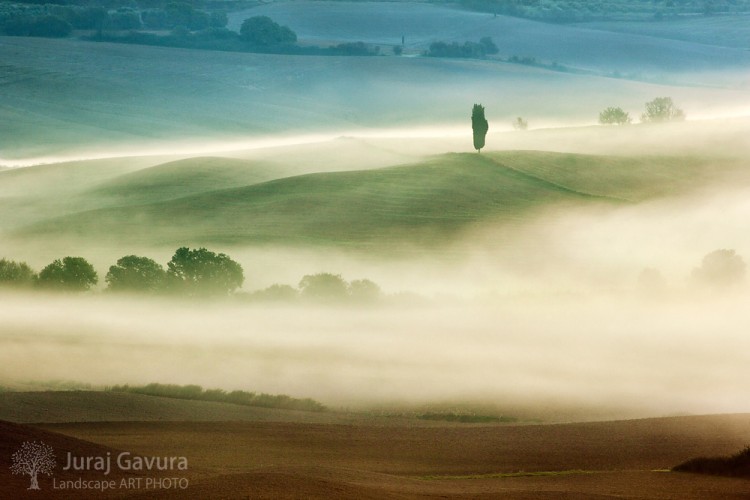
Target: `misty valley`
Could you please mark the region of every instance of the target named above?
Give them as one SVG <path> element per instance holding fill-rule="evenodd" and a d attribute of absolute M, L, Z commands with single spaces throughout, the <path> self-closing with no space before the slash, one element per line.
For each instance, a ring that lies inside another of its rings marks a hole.
<path fill-rule="evenodd" d="M 22 498 L 29 488 L 54 498 L 533 498 L 616 496 L 624 492 L 643 498 L 743 498 L 748 486 L 748 412 L 750 208 L 750 4 L 743 1 L 608 2 L 524 1 L 369 2 L 341 1 L 58 2 L 51 4 L 13 0 L 0 2 L 0 463 L 0 497 Z M 184 460 L 178 471 L 113 466 L 119 455 L 139 464 Z M 83 487 L 113 480 L 106 493 Z M 155 488 L 169 478 L 180 488 Z"/>

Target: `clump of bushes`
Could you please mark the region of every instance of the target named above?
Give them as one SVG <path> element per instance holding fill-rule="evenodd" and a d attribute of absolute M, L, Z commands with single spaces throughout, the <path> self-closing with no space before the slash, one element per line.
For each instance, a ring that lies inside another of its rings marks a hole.
<path fill-rule="evenodd" d="M 306 275 L 300 280 L 297 290 L 289 285 L 275 284 L 267 288 L 253 293 L 249 295 L 250 300 L 287 302 L 300 300 L 319 303 L 358 303 L 363 304 L 374 303 L 382 299 L 382 292 L 380 287 L 372 281 L 367 279 L 361 279 L 348 282 L 338 274 L 326 273 L 319 273 L 311 275 Z"/>
<path fill-rule="evenodd" d="M 424 420 L 443 421 L 466 423 L 504 423 L 517 422 L 516 418 L 504 416 L 479 415 L 475 414 L 461 414 L 453 412 L 429 412 L 417 415 L 417 418 Z"/>
<path fill-rule="evenodd" d="M 684 472 L 733 477 L 746 477 L 750 478 L 750 446 L 746 446 L 744 449 L 737 453 L 728 457 L 700 457 L 691 459 L 672 468 L 673 472 Z"/>
<path fill-rule="evenodd" d="M 117 385 L 105 388 L 111 392 L 122 392 L 170 398 L 179 399 L 208 401 L 237 404 L 239 405 L 292 410 L 315 411 L 319 412 L 328 410 L 325 406 L 310 398 L 299 399 L 284 395 L 276 395 L 243 391 L 238 390 L 229 392 L 219 389 L 204 389 L 198 385 L 184 385 L 151 383 L 143 386 Z"/>
<path fill-rule="evenodd" d="M 498 53 L 498 49 L 490 37 L 482 37 L 479 43 L 467 41 L 462 44 L 455 42 L 449 43 L 441 41 L 433 42 L 425 53 L 426 56 L 431 57 L 456 58 L 481 58 Z"/>

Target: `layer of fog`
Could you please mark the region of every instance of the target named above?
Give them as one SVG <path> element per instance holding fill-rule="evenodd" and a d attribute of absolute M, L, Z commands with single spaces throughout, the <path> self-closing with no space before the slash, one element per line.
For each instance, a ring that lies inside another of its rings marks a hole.
<path fill-rule="evenodd" d="M 690 197 L 604 211 L 580 210 L 539 214 L 537 221 L 510 232 L 489 226 L 476 230 L 451 252 L 387 260 L 335 251 L 275 249 L 234 249 L 231 253 L 245 266 L 249 290 L 280 282 L 295 285 L 303 274 L 340 271 L 346 279 L 369 278 L 379 283 L 392 298 L 383 305 L 357 307 L 244 303 L 235 301 L 187 302 L 92 295 L 77 297 L 3 294 L 0 322 L 0 384 L 29 381 L 68 380 L 92 384 L 193 383 L 208 387 L 260 391 L 316 398 L 327 404 L 353 407 L 448 401 L 473 401 L 510 409 L 541 402 L 581 408 L 617 407 L 620 415 L 652 415 L 749 411 L 746 384 L 750 355 L 750 296 L 746 285 L 720 293 L 695 287 L 688 278 L 705 254 L 718 248 L 732 248 L 749 260 L 750 236 L 741 230 L 750 216 L 750 191 L 740 186 L 697 193 Z M 659 270 L 667 281 L 665 290 L 639 290 L 637 276 L 645 266 Z M 419 300 L 397 292 L 415 292 L 428 300 Z"/>
<path fill-rule="evenodd" d="M 705 413 L 747 411 L 747 369 L 749 357 L 747 298 L 651 305 L 640 302 L 597 298 L 550 300 L 498 300 L 495 304 L 358 310 L 283 308 L 200 307 L 150 303 L 3 297 L 8 310 L 3 319 L 0 379 L 6 384 L 13 381 L 73 380 L 92 384 L 194 383 L 208 387 L 261 391 L 316 398 L 328 404 L 348 406 L 453 401 L 489 403 L 510 410 L 522 403 L 555 401 L 570 406 L 623 408 L 649 415 L 682 412 Z"/>

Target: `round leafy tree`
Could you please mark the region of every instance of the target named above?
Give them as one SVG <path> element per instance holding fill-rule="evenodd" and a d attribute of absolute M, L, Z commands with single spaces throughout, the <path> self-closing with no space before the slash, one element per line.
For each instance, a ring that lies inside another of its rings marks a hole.
<path fill-rule="evenodd" d="M 34 282 L 36 275 L 32 269 L 25 262 L 17 262 L 5 259 L 0 259 L 0 286 L 7 286 L 18 287 L 31 286 Z"/>
<path fill-rule="evenodd" d="M 113 291 L 146 292 L 154 292 L 163 288 L 165 281 L 166 273 L 162 266 L 150 258 L 129 255 L 121 258 L 117 261 L 116 265 L 110 267 L 104 281 L 108 284 L 107 289 Z"/>
<path fill-rule="evenodd" d="M 39 285 L 45 288 L 73 291 L 85 291 L 98 282 L 98 276 L 92 265 L 82 257 L 66 257 L 61 260 L 58 259 L 49 264 L 39 273 L 38 280 Z"/>
<path fill-rule="evenodd" d="M 227 294 L 232 292 L 241 287 L 244 281 L 244 274 L 241 265 L 222 253 L 217 254 L 204 248 L 192 249 L 183 246 L 177 250 L 168 264 L 167 274 L 170 285 L 175 291 L 189 295 Z"/>
<path fill-rule="evenodd" d="M 682 109 L 677 108 L 673 101 L 670 97 L 658 97 L 645 104 L 646 108 L 645 112 L 641 117 L 642 122 L 652 122 L 654 123 L 672 121 L 680 121 L 685 119 L 685 115 Z"/>
<path fill-rule="evenodd" d="M 733 250 L 729 249 L 719 249 L 705 255 L 701 262 L 701 266 L 693 270 L 692 277 L 695 282 L 701 285 L 717 288 L 722 288 L 740 284 L 744 281 L 746 272 L 746 265 L 743 258 Z"/>
<path fill-rule="evenodd" d="M 380 298 L 382 293 L 380 287 L 372 281 L 367 279 L 353 280 L 349 285 L 349 293 L 352 299 L 356 301 L 367 302 L 375 301 Z"/>
<path fill-rule="evenodd" d="M 609 107 L 599 113 L 599 123 L 605 125 L 623 125 L 631 123 L 632 120 L 629 114 L 619 107 Z"/>
<path fill-rule="evenodd" d="M 313 275 L 305 275 L 300 282 L 299 287 L 304 298 L 316 300 L 342 300 L 347 298 L 349 292 L 347 283 L 340 275 L 336 275 L 329 273 L 321 273 Z"/>
<path fill-rule="evenodd" d="M 270 46 L 295 43 L 297 39 L 296 33 L 286 26 L 282 26 L 275 22 L 270 18 L 266 16 L 255 16 L 244 20 L 240 29 L 240 35 L 243 40 L 254 45 L 261 46 Z"/>

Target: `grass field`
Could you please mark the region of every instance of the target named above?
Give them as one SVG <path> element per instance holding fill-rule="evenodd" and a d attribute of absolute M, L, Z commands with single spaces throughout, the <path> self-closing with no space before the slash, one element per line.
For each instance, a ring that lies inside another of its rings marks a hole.
<path fill-rule="evenodd" d="M 154 167 L 121 176 L 80 195 L 79 208 L 97 204 L 114 207 L 55 217 L 24 228 L 17 235 L 24 238 L 76 237 L 89 240 L 164 245 L 224 243 L 254 245 L 271 243 L 291 245 L 358 245 L 431 244 L 448 243 L 480 224 L 516 224 L 542 210 L 561 205 L 590 204 L 620 205 L 662 196 L 685 194 L 695 188 L 719 181 L 738 168 L 738 161 L 679 157 L 615 157 L 534 152 L 502 152 L 483 154 L 452 154 L 435 157 L 423 163 L 382 169 L 289 176 L 293 171 L 228 159 L 192 159 Z"/>

